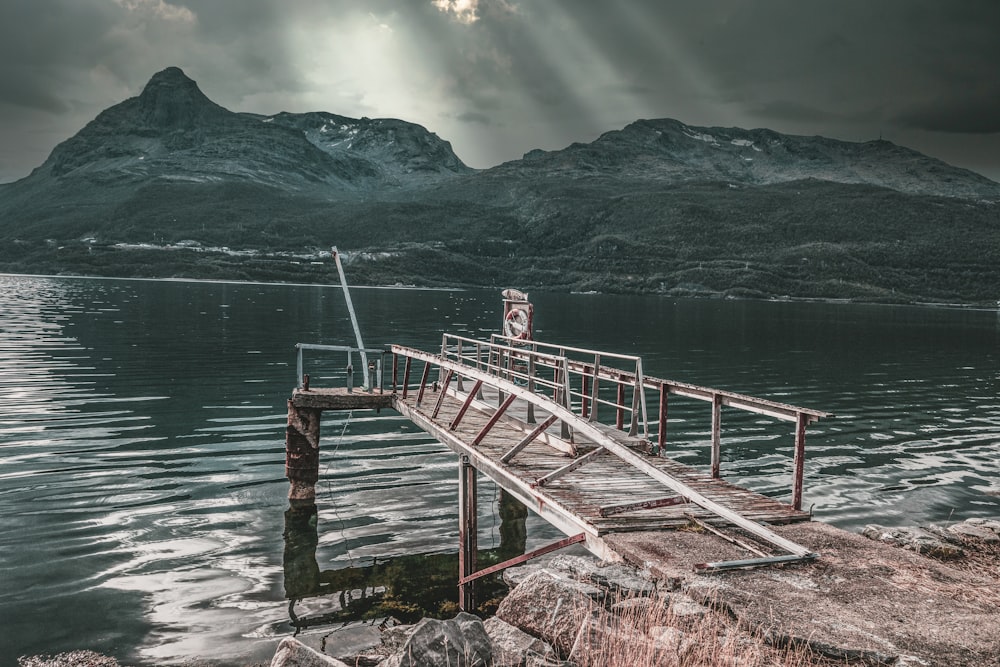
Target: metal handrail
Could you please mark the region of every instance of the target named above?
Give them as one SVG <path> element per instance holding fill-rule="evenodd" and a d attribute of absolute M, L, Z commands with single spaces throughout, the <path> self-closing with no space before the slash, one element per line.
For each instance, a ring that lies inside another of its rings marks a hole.
<path fill-rule="evenodd" d="M 382 348 L 360 348 L 349 346 L 300 343 L 296 343 L 295 347 L 297 351 L 297 389 L 309 389 L 305 380 L 303 350 L 310 350 L 332 352 L 343 352 L 347 354 L 347 389 L 349 393 L 354 389 L 353 378 L 354 374 L 353 363 L 353 357 L 356 353 L 360 355 L 363 364 L 367 364 L 367 354 L 375 355 L 374 368 L 369 364 L 363 375 L 363 381 L 362 388 L 370 394 L 376 388 L 381 391 L 384 385 L 382 357 L 389 352 Z"/>

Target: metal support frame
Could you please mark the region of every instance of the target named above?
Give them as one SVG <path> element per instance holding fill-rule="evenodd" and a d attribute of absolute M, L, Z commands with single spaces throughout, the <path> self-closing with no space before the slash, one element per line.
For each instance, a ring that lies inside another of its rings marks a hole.
<path fill-rule="evenodd" d="M 483 569 L 459 580 L 460 585 L 467 584 L 475 580 L 493 573 L 519 565 L 535 558 L 586 540 L 586 533 L 580 533 L 525 553 L 521 555 Z"/>
<path fill-rule="evenodd" d="M 337 248 L 334 246 L 331 250 L 338 272 L 350 316 L 358 347 L 360 351 L 365 377 L 364 388 L 369 391 L 370 387 L 368 381 L 368 362 L 366 353 L 362 339 L 358 322 L 343 268 Z"/>

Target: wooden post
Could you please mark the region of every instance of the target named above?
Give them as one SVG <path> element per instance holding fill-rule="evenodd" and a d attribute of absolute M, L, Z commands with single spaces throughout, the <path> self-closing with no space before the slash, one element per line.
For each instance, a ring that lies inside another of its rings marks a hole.
<path fill-rule="evenodd" d="M 321 410 L 314 408 L 298 408 L 288 399 L 288 412 L 286 432 L 286 476 L 291 484 L 288 497 L 292 507 L 297 508 L 315 504 L 315 485 L 318 480 L 319 468 L 319 447 Z"/>
<path fill-rule="evenodd" d="M 792 503 L 794 509 L 798 510 L 802 510 L 802 499 L 804 470 L 805 448 L 805 434 L 808 418 L 806 414 L 800 412 L 797 414 L 795 438 L 794 461 L 793 496 Z"/>
<path fill-rule="evenodd" d="M 665 457 L 667 418 L 668 402 L 668 393 L 665 384 L 661 382 L 660 385 L 657 444 L 658 449 L 657 453 Z"/>
<path fill-rule="evenodd" d="M 475 573 L 477 566 L 476 560 L 477 554 L 477 489 L 476 470 L 471 464 L 468 456 L 460 456 L 459 486 L 459 581 Z M 459 608 L 463 611 L 471 611 L 475 609 L 475 582 L 459 583 Z"/>
<path fill-rule="evenodd" d="M 713 478 L 720 478 L 720 456 L 721 434 L 721 416 L 722 396 L 714 393 L 712 403 L 711 436 L 711 474 Z"/>
<path fill-rule="evenodd" d="M 581 381 L 581 417 L 587 418 L 589 414 L 589 390 L 588 385 L 590 378 L 589 376 L 591 371 L 589 366 L 584 366 Z"/>

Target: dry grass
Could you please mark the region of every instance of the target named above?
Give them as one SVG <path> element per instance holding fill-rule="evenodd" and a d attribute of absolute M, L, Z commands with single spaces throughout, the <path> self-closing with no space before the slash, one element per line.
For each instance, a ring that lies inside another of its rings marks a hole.
<path fill-rule="evenodd" d="M 614 613 L 595 608 L 579 634 L 571 660 L 579 667 L 815 667 L 848 664 L 842 661 L 834 661 L 815 654 L 806 646 L 775 646 L 763 633 L 749 630 L 722 613 L 708 610 L 703 615 L 680 613 L 673 604 L 657 599 L 632 599 L 613 605 Z"/>

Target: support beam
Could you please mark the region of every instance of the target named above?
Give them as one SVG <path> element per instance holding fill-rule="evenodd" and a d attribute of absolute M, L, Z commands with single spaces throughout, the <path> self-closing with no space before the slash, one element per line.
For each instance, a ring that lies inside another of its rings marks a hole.
<path fill-rule="evenodd" d="M 439 412 L 447 394 L 447 390 L 454 375 L 454 371 L 452 369 L 448 369 L 442 384 L 441 390 L 432 413 L 432 418 L 437 418 Z"/>
<path fill-rule="evenodd" d="M 402 389 L 402 398 L 406 399 L 408 394 L 408 390 L 410 377 L 412 358 L 407 356 L 404 363 L 404 373 Z"/>
<path fill-rule="evenodd" d="M 479 445 L 488 433 L 496 424 L 502 416 L 511 405 L 517 397 L 515 393 L 510 393 L 501 404 L 473 440 L 471 444 L 474 447 Z"/>
<path fill-rule="evenodd" d="M 425 364 L 418 391 L 416 402 L 418 408 L 421 404 L 425 390 L 432 362 L 428 361 Z"/>
<path fill-rule="evenodd" d="M 566 538 L 553 543 L 539 548 L 481 570 L 461 579 L 459 584 L 466 584 L 480 578 L 511 567 L 519 565 L 529 560 L 586 540 L 586 533 L 580 533 Z"/>
<path fill-rule="evenodd" d="M 472 403 L 476 398 L 477 393 L 481 389 L 483 382 L 482 380 L 477 380 L 471 391 L 468 394 L 466 398 L 451 424 L 450 423 L 449 429 L 453 431 L 457 428 Z M 443 397 L 445 392 L 441 392 Z"/>
<path fill-rule="evenodd" d="M 607 452 L 602 446 L 598 448 L 584 455 L 536 480 L 536 486 L 544 486 L 550 482 L 554 481 L 560 477 L 581 467 L 599 456 Z"/>
<path fill-rule="evenodd" d="M 474 584 L 470 581 L 466 583 L 468 577 L 475 572 L 477 565 L 477 490 L 476 469 L 472 466 L 468 456 L 460 456 L 459 477 L 459 608 L 463 611 L 471 611 L 475 609 L 475 597 Z"/>
<path fill-rule="evenodd" d="M 556 415 L 551 415 L 520 441 L 500 458 L 501 463 L 508 463 L 514 456 L 525 448 L 535 440 L 557 420 Z"/>

